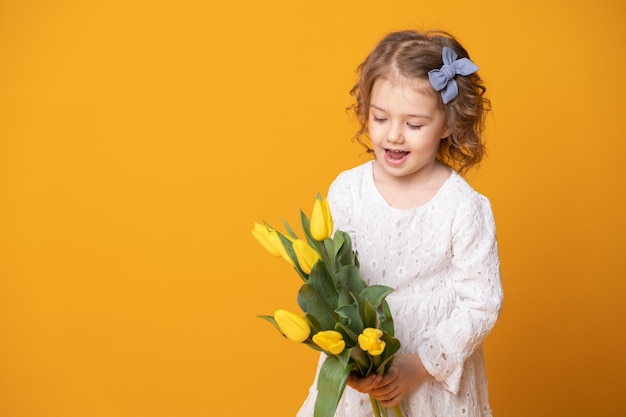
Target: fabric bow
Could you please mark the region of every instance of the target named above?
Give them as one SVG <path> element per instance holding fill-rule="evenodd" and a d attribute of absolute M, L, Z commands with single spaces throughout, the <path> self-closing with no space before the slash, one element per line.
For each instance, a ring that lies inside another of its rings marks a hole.
<path fill-rule="evenodd" d="M 479 68 L 467 58 L 457 59 L 458 55 L 450 48 L 444 47 L 442 52 L 443 66 L 439 69 L 430 70 L 428 73 L 429 80 L 431 84 L 436 91 L 440 91 L 444 104 L 448 103 L 458 95 L 458 87 L 454 78 L 456 74 L 466 76 L 476 72 Z"/>

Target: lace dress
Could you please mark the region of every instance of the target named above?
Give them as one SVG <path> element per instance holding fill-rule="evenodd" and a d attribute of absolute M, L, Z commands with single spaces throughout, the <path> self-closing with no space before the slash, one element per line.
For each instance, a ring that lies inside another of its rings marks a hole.
<path fill-rule="evenodd" d="M 330 187 L 328 197 L 336 228 L 349 232 L 360 260 L 363 277 L 370 284 L 383 284 L 396 289 L 387 299 L 393 314 L 396 334 L 402 344 L 401 353 L 417 352 L 431 377 L 404 399 L 400 406 L 405 417 L 487 417 L 492 415 L 488 401 L 486 376 L 481 343 L 496 323 L 502 302 L 502 292 L 494 220 L 489 200 L 472 189 L 462 177 L 453 172 L 438 192 L 427 204 L 411 209 L 397 209 L 388 205 L 375 186 L 371 161 L 340 174 Z M 346 387 L 335 417 L 360 417 L 373 416 L 368 396 Z M 297 417 L 313 417 L 317 377 Z"/>

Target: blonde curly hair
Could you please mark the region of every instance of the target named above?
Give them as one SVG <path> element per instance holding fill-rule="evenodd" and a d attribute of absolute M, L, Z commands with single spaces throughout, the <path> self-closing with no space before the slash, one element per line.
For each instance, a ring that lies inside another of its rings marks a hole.
<path fill-rule="evenodd" d="M 453 36 L 443 31 L 420 32 L 407 30 L 391 33 L 383 38 L 357 69 L 359 79 L 350 92 L 355 100 L 354 104 L 348 108 L 356 114 L 360 127 L 354 138 L 366 148 L 368 153 L 373 153 L 368 134 L 368 125 L 371 94 L 374 83 L 378 78 L 390 78 L 397 75 L 410 79 L 428 79 L 428 71 L 440 68 L 443 64 L 442 52 L 444 47 L 450 48 L 461 58 L 469 58 L 469 54 Z M 458 96 L 445 105 L 439 94 L 429 85 L 429 92 L 439 97 L 440 105 L 446 116 L 446 121 L 450 134 L 441 141 L 437 156 L 438 160 L 463 174 L 473 167 L 479 164 L 485 154 L 485 147 L 482 135 L 485 125 L 485 118 L 491 107 L 490 101 L 484 97 L 486 89 L 477 72 L 467 76 L 457 76 Z"/>

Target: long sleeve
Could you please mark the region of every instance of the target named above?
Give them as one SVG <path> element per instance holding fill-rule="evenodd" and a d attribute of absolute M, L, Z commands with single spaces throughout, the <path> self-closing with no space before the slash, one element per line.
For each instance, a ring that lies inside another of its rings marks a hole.
<path fill-rule="evenodd" d="M 498 251 L 492 211 L 488 200 L 478 194 L 473 199 L 458 207 L 452 228 L 452 265 L 454 269 L 452 286 L 455 299 L 453 308 L 448 317 L 440 322 L 428 338 L 424 339 L 418 351 L 425 367 L 437 380 L 443 382 L 448 390 L 454 393 L 458 391 L 464 363 L 493 328 L 499 315 L 503 297 L 500 275 Z"/>

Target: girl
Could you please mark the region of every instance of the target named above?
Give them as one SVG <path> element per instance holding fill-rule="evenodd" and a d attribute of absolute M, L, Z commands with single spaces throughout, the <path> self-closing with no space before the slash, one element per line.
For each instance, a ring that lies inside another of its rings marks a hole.
<path fill-rule="evenodd" d="M 494 221 L 489 201 L 472 189 L 460 175 L 479 163 L 485 151 L 481 136 L 490 102 L 483 96 L 485 89 L 465 49 L 451 36 L 443 32 L 402 31 L 390 34 L 381 41 L 359 67 L 359 80 L 351 92 L 356 101 L 353 107 L 361 126 L 356 139 L 375 155 L 375 159 L 340 174 L 330 187 L 328 196 L 335 227 L 349 233 L 360 260 L 363 278 L 370 284 L 383 284 L 396 289 L 387 299 L 393 314 L 397 337 L 403 345 L 384 377 L 373 375 L 363 379 L 351 375 L 335 416 L 340 417 L 372 416 L 369 394 L 388 408 L 400 404 L 405 417 L 486 417 L 492 415 L 488 400 L 482 342 L 496 323 L 503 302 Z M 315 380 L 297 416 L 311 417 L 316 396 Z"/>

